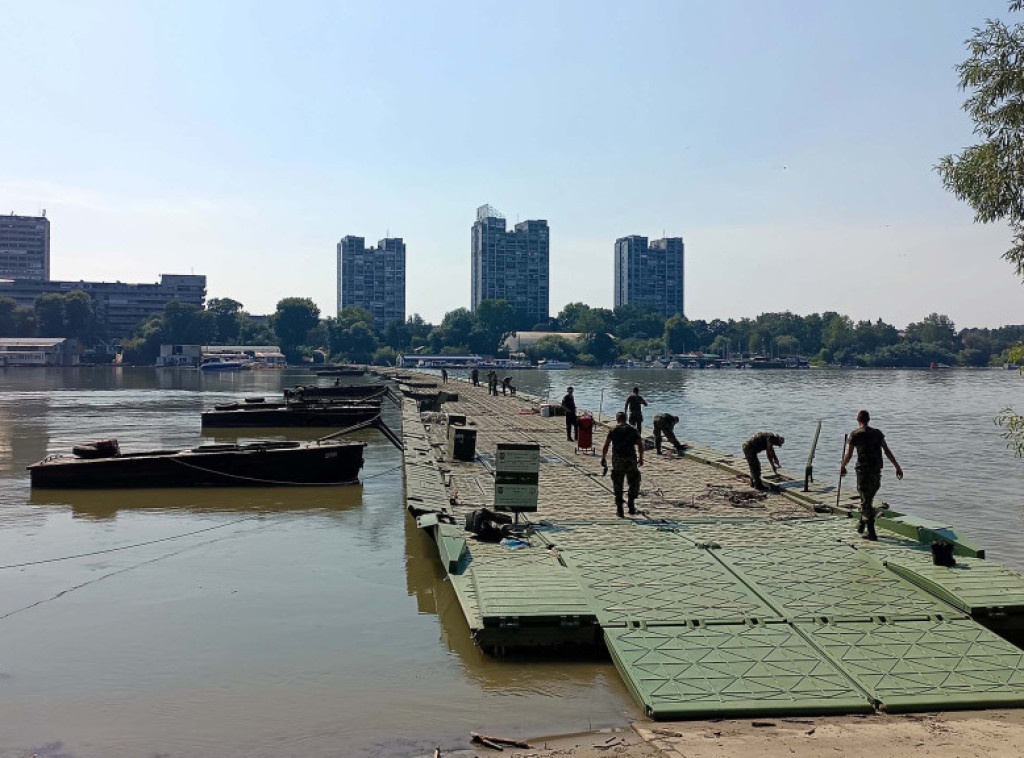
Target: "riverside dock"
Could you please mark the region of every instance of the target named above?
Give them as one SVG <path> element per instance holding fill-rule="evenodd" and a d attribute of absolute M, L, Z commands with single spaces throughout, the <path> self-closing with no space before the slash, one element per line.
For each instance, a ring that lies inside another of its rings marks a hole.
<path fill-rule="evenodd" d="M 1024 578 L 984 558 L 984 552 L 950 526 L 889 511 L 878 519 L 879 542 L 860 540 L 855 529 L 856 494 L 837 499 L 833 487 L 783 476 L 766 495 L 749 488 L 744 460 L 692 443 L 683 456 L 647 454 L 637 518 L 616 519 L 610 479 L 601 475 L 600 455 L 581 451 L 565 439 L 564 419 L 539 415 L 539 398 L 488 395 L 486 388 L 462 383 L 432 387 L 434 375 L 383 372 L 406 386 L 403 413 L 406 503 L 420 527 L 431 534 L 476 643 L 490 653 L 581 645 L 605 646 L 628 688 L 650 718 L 665 719 L 912 711 L 1024 706 L 1024 652 L 1008 641 L 1024 627 Z M 525 546 L 515 549 L 477 539 L 464 528 L 468 513 L 494 504 L 494 457 L 498 443 L 532 443 L 540 446 L 538 505 Z M 454 460 L 446 453 L 450 419 L 476 430 L 476 457 L 470 461 Z M 957 565 L 949 569 L 932 564 L 930 543 L 939 538 L 954 543 Z M 608 424 L 596 424 L 593 438 L 599 452 Z"/>

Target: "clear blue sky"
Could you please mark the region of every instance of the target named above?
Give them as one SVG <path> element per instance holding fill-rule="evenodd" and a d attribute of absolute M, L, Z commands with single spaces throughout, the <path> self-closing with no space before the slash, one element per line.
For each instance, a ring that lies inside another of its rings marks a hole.
<path fill-rule="evenodd" d="M 932 311 L 946 312 L 961 326 L 1024 322 L 1021 285 L 1000 255 L 1010 241 L 1005 226 L 974 226 L 971 211 L 942 190 L 932 166 L 973 139 L 954 75 L 972 26 L 1005 13 L 1005 0 L 662 2 L 101 2 L 6 2 L 0 3 L 0 145 L 0 212 L 35 213 L 45 207 L 52 222 L 52 276 L 154 282 L 160 273 L 206 273 L 211 296 L 233 296 L 253 312 L 269 312 L 281 296 L 312 296 L 326 315 L 336 308 L 336 242 L 345 235 L 405 237 L 408 251 L 407 308 L 432 320 L 469 301 L 470 231 L 476 206 L 491 202 L 510 219 L 545 218 L 551 224 L 551 313 L 573 300 L 611 306 L 613 239 L 630 234 L 683 236 L 687 246 L 686 312 L 692 318 L 737 317 L 769 310 L 835 310 L 903 325 Z"/>

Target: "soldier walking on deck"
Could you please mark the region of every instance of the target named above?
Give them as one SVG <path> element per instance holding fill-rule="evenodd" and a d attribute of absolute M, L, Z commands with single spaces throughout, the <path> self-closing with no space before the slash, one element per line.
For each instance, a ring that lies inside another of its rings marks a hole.
<path fill-rule="evenodd" d="M 758 457 L 760 452 L 766 452 L 766 457 L 773 470 L 773 473 L 777 473 L 780 464 L 774 448 L 783 446 L 785 438 L 772 432 L 762 431 L 754 435 L 743 443 L 742 450 L 750 470 L 751 485 L 760 490 L 766 489 L 761 478 L 761 465 Z"/>
<path fill-rule="evenodd" d="M 661 455 L 662 437 L 674 446 L 677 453 L 681 455 L 685 447 L 678 440 L 674 433 L 674 427 L 679 421 L 679 417 L 665 413 L 654 415 L 653 424 L 656 454 Z"/>
<path fill-rule="evenodd" d="M 578 439 L 578 422 L 576 405 L 573 394 L 574 388 L 569 386 L 565 395 L 562 400 L 561 405 L 564 411 L 567 441 L 574 441 Z"/>
<path fill-rule="evenodd" d="M 625 410 L 628 414 L 628 423 L 636 428 L 638 433 L 641 433 L 642 422 L 643 418 L 642 411 L 642 406 L 648 406 L 647 402 L 639 393 L 639 387 L 634 387 L 631 395 L 628 396 L 625 405 Z"/>
<path fill-rule="evenodd" d="M 497 396 L 498 378 L 496 373 L 494 370 L 490 370 L 488 376 L 488 383 L 489 395 Z"/>
<path fill-rule="evenodd" d="M 442 382 L 442 384 L 446 384 L 448 380 L 448 374 L 446 369 L 442 368 L 440 373 Z"/>
<path fill-rule="evenodd" d="M 479 387 L 479 371 L 477 367 L 475 367 L 470 371 L 470 376 L 472 383 L 474 387 Z"/>
<path fill-rule="evenodd" d="M 643 466 L 644 450 L 643 440 L 638 430 L 626 424 L 626 412 L 617 412 L 616 417 L 616 425 L 608 434 L 602 450 L 601 465 L 607 468 L 607 454 L 610 446 L 612 450 L 612 480 L 617 513 L 617 517 L 624 518 L 623 505 L 624 482 L 628 479 L 628 514 L 635 515 L 635 500 L 639 493 L 641 481 L 639 467 Z"/>
<path fill-rule="evenodd" d="M 885 441 L 885 435 L 879 430 L 869 426 L 870 416 L 868 410 L 861 410 L 857 415 L 858 428 L 849 435 L 849 443 L 841 465 L 841 477 L 847 474 L 847 466 L 855 449 L 857 453 L 857 462 L 855 466 L 858 493 L 860 497 L 860 518 L 857 531 L 869 540 L 876 541 L 875 520 L 876 510 L 873 504 L 874 498 L 880 488 L 883 463 L 883 452 L 893 465 L 897 479 L 902 480 L 903 472 Z"/>

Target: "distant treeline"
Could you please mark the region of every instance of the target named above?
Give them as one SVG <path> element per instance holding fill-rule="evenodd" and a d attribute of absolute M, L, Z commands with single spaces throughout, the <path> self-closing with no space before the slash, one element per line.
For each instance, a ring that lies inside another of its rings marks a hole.
<path fill-rule="evenodd" d="M 816 363 L 884 367 L 924 367 L 934 363 L 965 366 L 1001 365 L 1009 360 L 1009 351 L 1024 341 L 1024 325 L 987 329 L 970 328 L 958 330 L 948 316 L 932 313 L 902 330 L 881 320 L 857 322 L 835 311 L 801 316 L 788 312 L 765 313 L 755 318 L 704 321 L 676 315 L 667 319 L 648 307 L 592 308 L 582 303 L 569 303 L 554 317 L 531 330 L 581 334 L 578 339 L 552 334 L 525 348 L 527 358 L 568 360 L 581 365 L 605 365 L 620 360 L 700 352 L 736 359 L 759 355 L 770 357 L 803 357 Z M 307 360 L 394 363 L 402 353 L 505 355 L 502 344 L 517 322 L 512 307 L 504 300 L 483 301 L 474 313 L 462 307 L 447 312 L 439 324 L 430 324 L 417 314 L 390 324 L 379 334 L 374 328 L 371 313 L 359 307 L 345 308 L 334 317 L 322 318 L 318 307 L 308 298 L 291 297 L 281 300 L 268 320 L 251 317 L 240 302 L 227 298 L 210 299 L 206 308 L 175 302 L 141 322 L 123 343 L 124 361 L 140 364 L 154 363 L 161 344 L 279 344 L 291 363 Z M 90 346 L 105 339 L 104 325 L 88 293 L 75 291 L 38 297 L 33 308 L 18 307 L 12 299 L 0 297 L 0 336 L 71 336 Z"/>

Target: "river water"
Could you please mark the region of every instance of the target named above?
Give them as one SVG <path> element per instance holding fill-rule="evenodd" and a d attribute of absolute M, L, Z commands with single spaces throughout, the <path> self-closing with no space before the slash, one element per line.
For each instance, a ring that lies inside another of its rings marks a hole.
<path fill-rule="evenodd" d="M 0 370 L 0 758 L 37 754 L 81 758 L 229 758 L 427 755 L 435 746 L 464 746 L 470 729 L 525 736 L 568 732 L 624 723 L 640 716 L 610 662 L 599 660 L 492 659 L 476 650 L 431 546 L 404 512 L 400 453 L 370 431 L 361 487 L 60 493 L 30 492 L 25 466 L 79 442 L 116 436 L 125 450 L 190 447 L 202 442 L 252 439 L 253 431 L 202 436 L 198 413 L 215 403 L 313 380 L 301 370 L 208 376 L 185 370 L 79 368 Z M 869 408 L 907 474 L 901 483 L 886 468 L 881 498 L 915 515 L 952 521 L 989 550 L 990 557 L 1024 571 L 1024 542 L 1021 538 L 1024 464 L 1007 451 L 991 419 L 1007 403 L 1024 410 L 1024 379 L 1008 371 L 571 371 L 516 371 L 515 382 L 522 390 L 557 400 L 572 383 L 580 405 L 607 414 L 619 409 L 634 384 L 649 401 L 648 420 L 662 410 L 681 415 L 682 436 L 732 452 L 757 429 L 771 429 L 787 436 L 779 457 L 788 470 L 802 472 L 816 421 L 824 421 L 814 470 L 819 478 L 835 478 L 842 441 L 860 407 Z M 317 433 L 279 430 L 262 436 L 311 440 Z M 47 561 L 116 548 L 123 550 L 14 568 L 13 564 Z"/>

